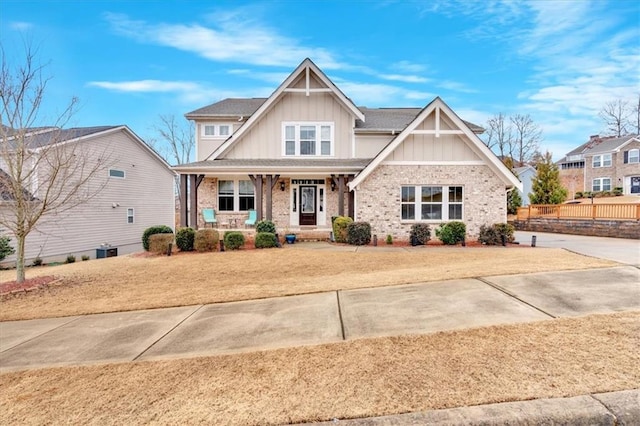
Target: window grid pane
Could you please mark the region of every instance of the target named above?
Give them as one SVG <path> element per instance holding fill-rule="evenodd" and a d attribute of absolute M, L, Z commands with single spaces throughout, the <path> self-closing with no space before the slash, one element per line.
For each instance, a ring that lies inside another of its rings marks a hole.
<path fill-rule="evenodd" d="M 592 187 L 592 191 L 599 191 L 601 190 L 600 181 L 599 179 L 594 179 L 593 182 Z"/>
<path fill-rule="evenodd" d="M 449 207 L 449 220 L 462 220 L 462 205 L 460 204 L 450 204 Z"/>
<path fill-rule="evenodd" d="M 228 136 L 229 134 L 229 126 L 227 125 L 221 125 L 219 128 L 219 135 L 222 136 Z"/>
<path fill-rule="evenodd" d="M 632 150 L 630 150 L 628 156 L 628 162 L 631 163 L 638 163 L 640 159 L 640 150 L 634 149 Z"/>
<path fill-rule="evenodd" d="M 602 190 L 605 191 L 610 191 L 611 189 L 611 179 L 607 178 L 606 179 L 602 179 Z"/>
<path fill-rule="evenodd" d="M 330 149 L 331 151 L 331 146 L 330 141 L 326 141 L 325 140 L 321 141 L 321 155 L 329 155 L 331 154 Z"/>
<path fill-rule="evenodd" d="M 243 181 L 239 181 L 239 194 L 242 195 L 248 195 L 253 196 L 254 194 L 254 187 L 253 183 L 249 180 L 241 180 Z"/>
<path fill-rule="evenodd" d="M 402 220 L 411 220 L 415 219 L 415 204 L 402 204 Z"/>
<path fill-rule="evenodd" d="M 401 200 L 403 203 L 406 202 L 411 202 L 411 203 L 415 202 L 415 187 L 403 186 L 402 189 L 402 196 Z"/>
<path fill-rule="evenodd" d="M 422 220 L 438 220 L 442 219 L 442 204 L 422 204 L 421 212 L 422 214 L 421 216 Z"/>
<path fill-rule="evenodd" d="M 214 136 L 215 134 L 215 126 L 213 125 L 205 125 L 204 128 L 204 132 L 205 136 Z"/>

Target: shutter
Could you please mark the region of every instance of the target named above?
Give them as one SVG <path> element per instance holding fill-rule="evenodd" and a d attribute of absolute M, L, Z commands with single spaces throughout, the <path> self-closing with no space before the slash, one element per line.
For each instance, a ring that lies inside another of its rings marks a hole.
<path fill-rule="evenodd" d="M 629 151 L 624 151 L 624 164 L 627 164 L 628 163 Z"/>

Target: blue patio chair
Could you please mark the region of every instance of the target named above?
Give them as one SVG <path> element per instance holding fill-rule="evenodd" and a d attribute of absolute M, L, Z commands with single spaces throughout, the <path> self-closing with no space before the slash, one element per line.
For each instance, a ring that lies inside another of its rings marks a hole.
<path fill-rule="evenodd" d="M 206 208 L 202 210 L 202 214 L 205 225 L 206 227 L 206 224 L 211 224 L 212 227 L 217 224 L 217 220 L 215 214 L 215 210 L 210 208 Z"/>
<path fill-rule="evenodd" d="M 248 211 L 249 215 L 248 219 L 245 222 L 245 228 L 248 226 L 255 226 L 257 218 L 257 214 L 256 210 L 250 210 Z"/>

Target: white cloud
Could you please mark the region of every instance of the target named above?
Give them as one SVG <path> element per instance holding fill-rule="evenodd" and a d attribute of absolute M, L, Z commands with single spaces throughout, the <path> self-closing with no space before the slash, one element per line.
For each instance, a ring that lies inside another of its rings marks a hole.
<path fill-rule="evenodd" d="M 401 72 L 410 73 L 422 73 L 426 71 L 427 67 L 421 64 L 417 64 L 404 60 L 391 64 L 390 68 L 397 71 Z"/>
<path fill-rule="evenodd" d="M 29 31 L 33 29 L 34 25 L 33 23 L 22 21 L 13 21 L 15 22 L 10 22 L 9 26 L 12 30 L 19 31 Z"/>
<path fill-rule="evenodd" d="M 389 74 L 382 74 L 377 76 L 385 80 L 405 82 L 406 83 L 425 83 L 431 80 L 424 77 L 413 75 Z"/>
<path fill-rule="evenodd" d="M 458 82 L 446 80 L 438 82 L 437 87 L 439 87 L 448 90 L 465 93 L 477 93 L 478 91 L 474 89 L 468 88 L 465 84 Z"/>
<path fill-rule="evenodd" d="M 237 14 L 229 13 L 222 15 L 209 27 L 194 23 L 190 24 L 170 24 L 166 23 L 152 24 L 142 20 L 134 20 L 123 14 L 106 13 L 105 17 L 116 32 L 144 43 L 156 44 L 194 53 L 204 58 L 216 61 L 242 63 L 251 65 L 292 67 L 298 65 L 302 58 L 310 57 L 322 69 L 339 69 L 347 66 L 338 62 L 330 52 L 323 48 L 302 46 L 294 39 L 281 35 L 273 29 L 254 21 L 243 19 Z"/>
<path fill-rule="evenodd" d="M 143 80 L 142 80 L 135 81 L 112 82 L 106 81 L 97 81 L 89 82 L 87 86 L 98 87 L 114 91 L 127 92 L 181 92 L 197 90 L 201 90 L 201 86 L 197 83 L 180 81 Z"/>

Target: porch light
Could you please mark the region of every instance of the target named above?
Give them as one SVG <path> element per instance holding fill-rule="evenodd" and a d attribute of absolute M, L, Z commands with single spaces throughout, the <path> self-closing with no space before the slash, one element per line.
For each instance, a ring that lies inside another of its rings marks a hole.
<path fill-rule="evenodd" d="M 286 181 L 282 180 L 280 182 L 280 189 L 281 191 L 285 191 L 285 182 Z"/>
<path fill-rule="evenodd" d="M 334 180 L 332 178 L 331 183 L 331 191 L 334 192 L 336 188 L 336 184 Z"/>

